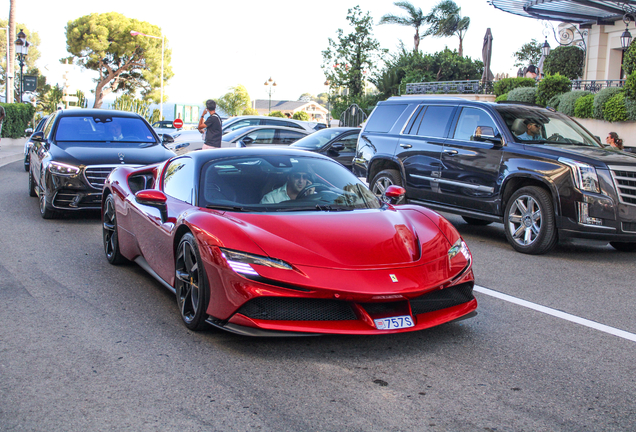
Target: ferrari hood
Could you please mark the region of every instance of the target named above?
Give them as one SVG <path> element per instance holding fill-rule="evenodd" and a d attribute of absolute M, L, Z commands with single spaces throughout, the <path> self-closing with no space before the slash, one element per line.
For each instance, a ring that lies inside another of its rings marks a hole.
<path fill-rule="evenodd" d="M 434 260 L 447 253 L 450 244 L 432 221 L 423 215 L 392 210 L 361 210 L 346 212 L 311 212 L 275 214 L 267 213 L 232 214 L 230 218 L 240 225 L 242 230 L 270 257 L 280 259 L 292 264 L 308 266 L 343 269 L 352 268 L 378 268 L 419 265 Z"/>

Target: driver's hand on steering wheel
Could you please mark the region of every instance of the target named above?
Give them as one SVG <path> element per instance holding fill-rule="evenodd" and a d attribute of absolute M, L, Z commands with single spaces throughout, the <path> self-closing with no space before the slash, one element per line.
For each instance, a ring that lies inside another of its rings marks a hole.
<path fill-rule="evenodd" d="M 309 188 L 306 193 L 306 195 L 314 194 L 315 192 L 315 188 Z M 313 183 L 309 180 L 307 180 L 307 185 L 304 187 L 306 187 L 312 184 Z"/>

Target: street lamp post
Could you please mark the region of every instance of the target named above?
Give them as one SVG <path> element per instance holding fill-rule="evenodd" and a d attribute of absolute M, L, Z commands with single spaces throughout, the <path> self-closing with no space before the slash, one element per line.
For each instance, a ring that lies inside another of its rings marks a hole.
<path fill-rule="evenodd" d="M 9 28 L 8 26 L 4 28 L 0 28 L 0 30 L 4 29 L 6 32 L 6 57 L 5 80 L 5 103 L 9 103 L 11 99 L 10 96 L 11 93 L 10 88 L 11 87 L 10 83 L 12 80 L 12 73 L 9 73 L 10 56 L 9 51 Z"/>
<path fill-rule="evenodd" d="M 271 77 L 263 84 L 266 86 L 268 86 L 269 102 L 269 108 L 268 113 L 272 114 L 271 113 L 271 96 L 273 91 L 273 87 L 277 86 L 276 82 L 273 81 Z"/>
<path fill-rule="evenodd" d="M 26 34 L 21 29 L 15 42 L 16 48 L 16 53 L 18 54 L 18 58 L 20 66 L 20 81 L 19 102 L 22 103 L 23 89 L 23 68 L 25 63 L 25 59 L 28 54 L 28 49 L 30 45 L 26 38 Z"/>
<path fill-rule="evenodd" d="M 137 31 L 131 30 L 130 33 L 133 36 L 143 36 L 162 40 L 161 65 L 161 78 L 160 85 L 161 83 L 160 110 L 160 120 L 163 120 L 163 113 L 164 91 L 164 59 L 165 39 L 165 35 L 158 36 L 148 35 Z"/>

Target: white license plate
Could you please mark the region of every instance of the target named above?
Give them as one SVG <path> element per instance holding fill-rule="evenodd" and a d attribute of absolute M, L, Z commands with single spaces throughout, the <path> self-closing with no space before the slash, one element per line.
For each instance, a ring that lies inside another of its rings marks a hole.
<path fill-rule="evenodd" d="M 374 320 L 377 330 L 389 330 L 407 328 L 415 326 L 411 316 L 398 316 L 396 317 L 392 317 Z"/>

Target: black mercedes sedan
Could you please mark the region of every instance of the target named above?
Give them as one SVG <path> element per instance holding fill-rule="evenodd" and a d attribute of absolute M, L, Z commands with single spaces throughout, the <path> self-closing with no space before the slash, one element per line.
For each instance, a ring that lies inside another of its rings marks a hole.
<path fill-rule="evenodd" d="M 162 146 L 162 141 L 145 119 L 135 113 L 112 110 L 89 109 L 91 110 L 60 110 L 49 117 L 41 131 L 35 132 L 31 138 L 33 144 L 30 150 L 29 185 L 29 196 L 38 197 L 41 216 L 46 219 L 55 217 L 62 213 L 69 211 L 100 209 L 103 185 L 106 178 L 114 168 L 124 165 L 131 166 L 139 166 L 161 162 L 176 154 Z"/>

